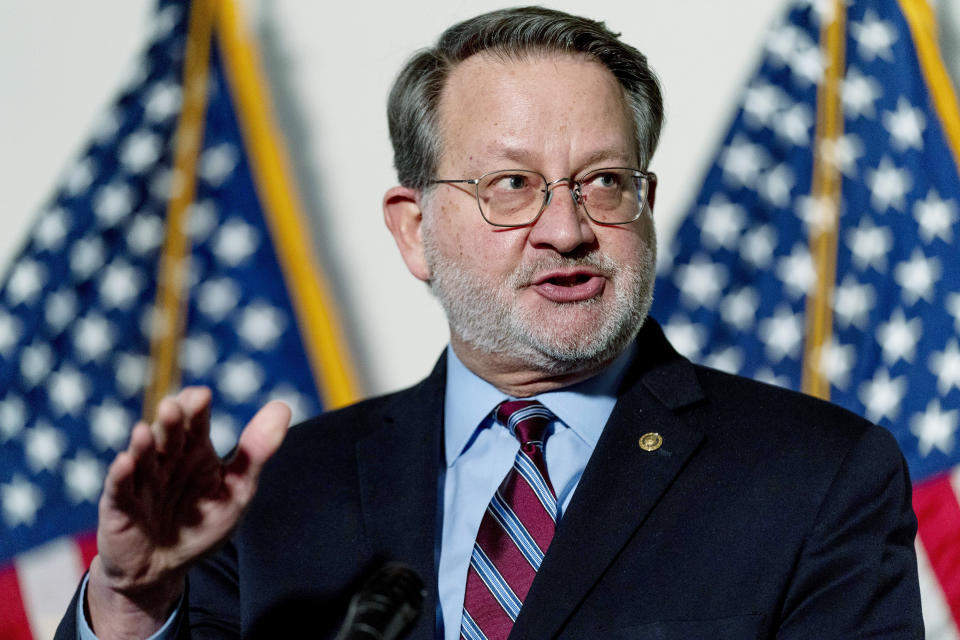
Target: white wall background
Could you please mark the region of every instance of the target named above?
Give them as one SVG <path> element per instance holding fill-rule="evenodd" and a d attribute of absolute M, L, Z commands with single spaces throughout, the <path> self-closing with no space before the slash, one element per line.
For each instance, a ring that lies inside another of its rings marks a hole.
<path fill-rule="evenodd" d="M 413 49 L 429 45 L 446 25 L 483 11 L 513 4 L 508 2 L 420 0 L 388 4 L 302 0 L 247 0 L 250 23 L 258 33 L 275 92 L 274 96 L 298 166 L 301 187 L 314 224 L 319 252 L 332 280 L 369 394 L 407 386 L 427 372 L 448 338 L 441 311 L 423 286 L 407 274 L 381 221 L 380 197 L 395 180 L 384 112 L 389 83 Z M 0 0 L 0 272 L 5 271 L 62 171 L 81 150 L 99 114 L 110 104 L 148 39 L 154 0 Z M 652 168 L 660 177 L 656 217 L 662 242 L 671 235 L 694 194 L 735 108 L 742 86 L 758 61 L 766 28 L 781 15 L 788 0 L 674 0 L 667 2 L 652 0 L 551 0 L 549 6 L 601 19 L 647 55 L 663 81 L 668 121 Z M 960 0 L 938 0 L 946 56 L 960 77 Z"/>

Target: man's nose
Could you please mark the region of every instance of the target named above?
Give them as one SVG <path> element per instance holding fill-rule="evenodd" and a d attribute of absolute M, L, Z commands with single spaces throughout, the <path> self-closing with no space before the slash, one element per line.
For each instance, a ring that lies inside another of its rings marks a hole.
<path fill-rule="evenodd" d="M 596 240 L 591 223 L 581 208 L 582 200 L 575 184 L 565 178 L 547 184 L 548 191 L 545 208 L 531 230 L 528 240 L 536 246 L 548 246 L 560 253 L 569 253 L 584 244 L 591 244 Z M 557 191 L 566 191 L 571 197 L 565 197 L 561 194 L 557 195 Z"/>

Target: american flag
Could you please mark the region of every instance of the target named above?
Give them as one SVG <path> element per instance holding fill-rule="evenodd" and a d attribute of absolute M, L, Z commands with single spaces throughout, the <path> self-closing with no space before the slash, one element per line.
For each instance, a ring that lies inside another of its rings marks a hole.
<path fill-rule="evenodd" d="M 211 436 L 219 452 L 229 451 L 242 427 L 260 405 L 275 397 L 288 401 L 296 420 L 354 399 L 355 385 L 337 325 L 311 252 L 264 94 L 255 51 L 233 3 L 221 0 L 159 1 L 152 40 L 129 84 L 97 127 L 88 148 L 70 168 L 40 216 L 0 289 L 0 637 L 8 639 L 50 638 L 95 550 L 96 506 L 107 465 L 126 444 L 131 427 L 171 387 L 200 383 L 214 388 Z"/>
<path fill-rule="evenodd" d="M 705 364 L 825 397 L 884 426 L 895 435 L 908 462 L 914 484 L 914 506 L 920 525 L 917 545 L 927 638 L 960 639 L 960 450 L 956 436 L 960 415 L 960 111 L 938 49 L 933 14 L 925 0 L 809 0 L 792 5 L 786 18 L 769 33 L 761 62 L 696 200 L 675 237 L 657 283 L 654 310 L 674 344 L 687 355 Z"/>

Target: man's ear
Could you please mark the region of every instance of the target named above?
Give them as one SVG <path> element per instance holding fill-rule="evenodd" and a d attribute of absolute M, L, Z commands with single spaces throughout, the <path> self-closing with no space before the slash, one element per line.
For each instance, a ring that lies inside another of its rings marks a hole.
<path fill-rule="evenodd" d="M 422 212 L 420 206 L 420 192 L 414 189 L 401 186 L 395 186 L 386 192 L 383 202 L 385 224 L 390 231 L 409 270 L 414 276 L 423 281 L 428 281 L 431 276 L 426 262 L 421 231 L 422 223 Z"/>

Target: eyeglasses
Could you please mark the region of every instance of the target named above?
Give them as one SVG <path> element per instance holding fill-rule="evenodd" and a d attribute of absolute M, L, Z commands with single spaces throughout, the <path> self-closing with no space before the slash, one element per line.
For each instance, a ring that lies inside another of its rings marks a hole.
<path fill-rule="evenodd" d="M 481 215 L 488 224 L 500 227 L 519 227 L 533 224 L 550 203 L 555 186 L 566 182 L 576 205 L 582 205 L 590 220 L 601 225 L 623 225 L 639 219 L 647 202 L 653 203 L 656 185 L 656 174 L 630 168 L 613 167 L 593 170 L 576 179 L 563 178 L 550 182 L 539 172 L 514 169 L 495 171 L 474 179 L 434 179 L 432 184 L 472 184 L 475 188 L 475 194 Z"/>

